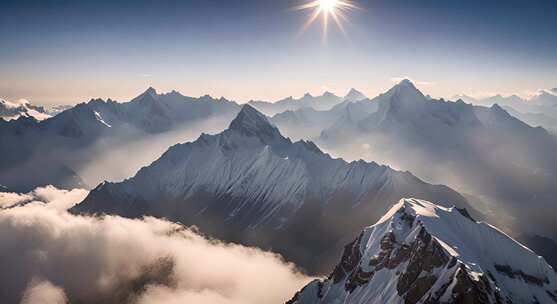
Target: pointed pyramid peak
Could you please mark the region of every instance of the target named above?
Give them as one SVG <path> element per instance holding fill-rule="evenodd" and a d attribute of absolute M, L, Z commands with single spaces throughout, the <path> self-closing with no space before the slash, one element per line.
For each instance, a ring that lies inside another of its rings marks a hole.
<path fill-rule="evenodd" d="M 420 103 L 426 100 L 426 98 L 414 85 L 409 79 L 404 79 L 390 89 L 385 95 L 395 100 L 399 103 L 401 102 L 405 104 Z"/>
<path fill-rule="evenodd" d="M 264 121 L 268 122 L 266 116 L 257 110 L 252 106 L 248 104 L 244 104 L 246 105 L 243 105 L 235 120 L 241 117 L 248 117 L 252 118 L 266 120 Z"/>
<path fill-rule="evenodd" d="M 132 102 L 143 102 L 156 100 L 158 96 L 157 93 L 157 92 L 153 87 L 149 87 L 146 91 L 133 99 L 132 98 Z"/>
<path fill-rule="evenodd" d="M 491 108 L 495 110 L 504 110 L 496 103 L 494 104 L 493 104 Z"/>
<path fill-rule="evenodd" d="M 234 130 L 248 136 L 256 136 L 266 143 L 270 141 L 277 136 L 282 137 L 277 128 L 270 123 L 267 117 L 248 104 L 245 104 L 236 117 L 231 123 L 228 130 Z"/>
<path fill-rule="evenodd" d="M 144 94 L 148 94 L 154 96 L 158 95 L 157 94 L 157 92 L 155 88 L 151 87 L 149 87 L 144 93 Z"/>
<path fill-rule="evenodd" d="M 313 96 L 308 92 L 309 93 L 305 93 L 303 97 L 304 98 L 313 98 Z"/>
<path fill-rule="evenodd" d="M 362 100 L 367 98 L 363 93 L 359 91 L 354 88 L 351 88 L 344 98 L 346 100 L 357 101 Z"/>
<path fill-rule="evenodd" d="M 506 117 L 511 115 L 503 108 L 498 104 L 496 103 L 492 105 L 490 109 L 490 112 L 493 116 L 494 114 L 497 115 Z"/>
<path fill-rule="evenodd" d="M 403 89 L 405 89 L 419 91 L 411 80 L 407 79 L 404 79 L 394 86 L 394 88 Z"/>

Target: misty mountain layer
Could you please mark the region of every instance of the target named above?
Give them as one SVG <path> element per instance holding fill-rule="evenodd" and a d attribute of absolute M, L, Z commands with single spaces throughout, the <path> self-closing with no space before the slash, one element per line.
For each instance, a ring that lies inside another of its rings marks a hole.
<path fill-rule="evenodd" d="M 372 159 L 408 170 L 429 181 L 446 184 L 464 193 L 472 194 L 483 203 L 483 211 L 498 225 L 511 231 L 557 237 L 553 232 L 557 231 L 552 210 L 557 192 L 557 139 L 542 128 L 533 128 L 507 113 L 504 109 L 496 104 L 489 108 L 467 104 L 461 101 L 453 102 L 428 99 L 406 80 L 366 104 L 376 104 L 377 110 L 363 118 L 352 115 L 348 111 L 333 125 L 321 133 L 319 142 L 327 151 L 350 159 L 357 158 Z"/>
<path fill-rule="evenodd" d="M 319 111 L 323 111 L 328 110 L 343 102 L 353 102 L 366 99 L 366 96 L 362 93 L 352 88 L 343 98 L 326 91 L 322 96 L 313 96 L 307 92 L 302 98 L 298 99 L 290 97 L 275 102 L 259 101 L 250 101 L 248 104 L 254 107 L 266 115 L 271 116 L 288 111 L 294 111 L 302 109 L 311 109 Z"/>
<path fill-rule="evenodd" d="M 96 185 L 100 180 L 127 177 L 157 157 L 171 145 L 187 139 L 186 133 L 201 129 L 211 132 L 223 129 L 239 110 L 239 106 L 235 103 L 222 99 L 217 101 L 208 96 L 197 98 L 186 97 L 175 91 L 167 94 L 158 94 L 151 88 L 128 103 L 96 99 L 76 106 L 46 120 L 38 121 L 31 117 L 24 117 L 7 122 L 0 119 L 0 183 L 13 191 L 29 191 L 38 186 L 52 184 L 61 188 L 85 188 L 87 184 Z M 110 159 L 125 155 L 125 161 L 111 162 Z M 117 170 L 127 172 L 123 177 Z"/>
<path fill-rule="evenodd" d="M 427 184 L 410 173 L 396 171 L 388 167 L 362 161 L 352 162 L 331 158 L 311 142 L 303 141 L 293 142 L 285 137 L 260 113 L 247 104 L 225 131 L 217 135 L 203 135 L 194 142 L 173 146 L 151 165 L 142 169 L 132 178 L 120 183 L 103 183 L 93 190 L 85 200 L 71 210 L 77 213 L 107 213 L 130 217 L 149 215 L 171 219 L 189 225 L 197 225 L 203 232 L 222 239 L 271 249 L 312 272 L 326 271 L 338 257 L 344 243 L 355 235 L 371 220 L 376 220 L 389 208 L 388 203 L 410 195 L 439 202 L 450 202 L 461 207 L 470 207 L 462 196 L 447 187 Z"/>

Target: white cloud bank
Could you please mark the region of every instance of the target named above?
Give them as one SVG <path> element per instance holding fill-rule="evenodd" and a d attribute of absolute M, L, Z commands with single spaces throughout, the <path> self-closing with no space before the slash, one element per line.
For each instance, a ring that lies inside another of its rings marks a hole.
<path fill-rule="evenodd" d="M 23 294 L 21 303 L 24 304 L 64 304 L 68 302 L 65 294 L 62 289 L 58 287 L 47 281 L 33 279 L 29 285 L 26 289 Z"/>
<path fill-rule="evenodd" d="M 130 303 L 144 304 L 167 303 L 226 304 L 283 303 L 311 279 L 298 272 L 293 264 L 287 264 L 277 255 L 257 249 L 210 240 L 201 236 L 193 230 L 167 221 L 148 217 L 141 220 L 132 220 L 114 216 L 96 217 L 77 216 L 52 208 L 47 208 L 48 204 L 29 204 L 0 211 L 0 298 L 7 303 L 35 303 L 58 304 L 71 302 L 88 303 Z"/>
<path fill-rule="evenodd" d="M 56 187 L 50 185 L 43 187 L 39 187 L 29 193 L 23 194 L 8 192 L 0 192 L 0 209 L 5 208 L 12 207 L 16 205 L 29 204 L 43 204 L 52 209 L 61 210 L 67 210 L 83 200 L 88 195 L 89 191 L 82 189 L 65 190 L 56 188 Z"/>

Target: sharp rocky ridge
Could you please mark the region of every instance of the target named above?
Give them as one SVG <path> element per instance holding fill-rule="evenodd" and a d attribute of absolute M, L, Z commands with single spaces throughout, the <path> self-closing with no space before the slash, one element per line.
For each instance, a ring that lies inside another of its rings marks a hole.
<path fill-rule="evenodd" d="M 352 242 L 346 245 L 341 260 L 326 279 L 313 281 L 296 294 L 288 303 L 293 304 L 342 303 L 346 304 L 367 303 L 557 303 L 557 273 L 542 258 L 494 227 L 482 222 L 477 222 L 462 209 L 442 207 L 423 200 L 413 199 L 402 199 L 374 225 L 367 228 Z"/>

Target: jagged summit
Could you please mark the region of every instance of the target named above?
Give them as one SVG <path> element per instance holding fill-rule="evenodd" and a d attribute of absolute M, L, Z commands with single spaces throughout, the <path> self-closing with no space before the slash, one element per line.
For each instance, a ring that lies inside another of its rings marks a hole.
<path fill-rule="evenodd" d="M 279 130 L 273 125 L 269 121 L 266 116 L 261 113 L 251 106 L 246 104 L 242 108 L 238 114 L 233 120 L 230 124 L 228 129 L 238 131 L 245 135 L 252 136 L 257 136 L 265 142 L 277 137 L 277 136 L 281 136 Z"/>
<path fill-rule="evenodd" d="M 350 101 L 357 101 L 362 100 L 367 98 L 363 93 L 359 91 L 354 88 L 351 88 L 347 94 L 345 95 L 344 99 Z"/>
<path fill-rule="evenodd" d="M 492 110 L 490 111 L 497 112 L 503 114 L 507 115 L 506 116 L 510 115 L 498 104 L 496 103 L 492 105 L 490 109 Z"/>
<path fill-rule="evenodd" d="M 342 303 L 346 304 L 363 303 L 449 303 L 557 303 L 557 274 L 542 258 L 492 226 L 472 220 L 462 209 L 442 207 L 427 201 L 415 199 L 402 199 L 389 210 L 376 224 L 365 229 L 356 240 L 346 246 L 341 261 L 326 280 L 316 280 L 309 284 L 288 303 L 305 304 Z"/>
<path fill-rule="evenodd" d="M 323 111 L 330 109 L 343 101 L 343 98 L 337 96 L 330 92 L 323 93 L 323 95 L 315 96 L 308 92 L 299 98 L 294 98 L 291 96 L 274 102 L 260 101 L 250 101 L 249 104 L 253 106 L 266 115 L 270 117 L 286 111 L 293 111 L 305 108 L 313 108 L 314 110 Z"/>
<path fill-rule="evenodd" d="M 401 115 L 404 117 L 417 115 L 415 114 L 423 111 L 428 100 L 414 85 L 410 80 L 404 79 L 385 93 L 373 99 L 379 103 L 379 112 L 382 115 L 390 116 L 396 113 L 397 116 Z"/>
<path fill-rule="evenodd" d="M 403 79 L 386 93 L 387 94 L 392 96 L 396 96 L 400 98 L 425 98 L 425 97 L 415 86 L 411 81 L 407 79 Z"/>
<path fill-rule="evenodd" d="M 146 91 L 131 100 L 132 104 L 134 102 L 145 103 L 149 103 L 157 101 L 159 96 L 157 92 L 153 87 L 149 87 Z"/>
<path fill-rule="evenodd" d="M 156 96 L 157 94 L 157 92 L 155 88 L 151 87 L 150 87 L 143 93 L 145 94 L 149 94 L 153 96 Z"/>

